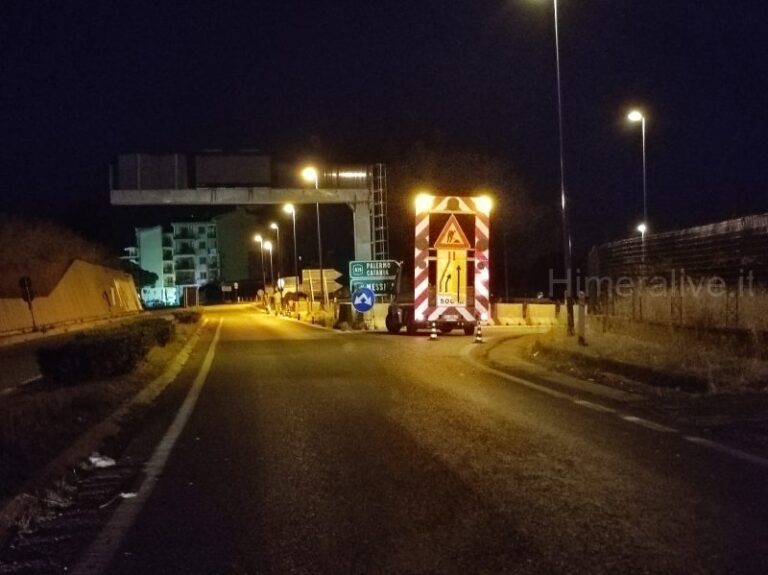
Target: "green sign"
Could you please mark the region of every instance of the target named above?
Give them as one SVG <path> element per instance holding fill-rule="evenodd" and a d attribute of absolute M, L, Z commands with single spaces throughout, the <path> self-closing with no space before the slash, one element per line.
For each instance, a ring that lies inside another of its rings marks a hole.
<path fill-rule="evenodd" d="M 385 278 L 394 280 L 397 274 L 399 266 L 398 262 L 394 260 L 363 260 L 361 261 L 351 261 L 349 265 L 349 274 L 350 280 L 363 279 L 372 279 L 374 278 L 381 279 Z"/>
<path fill-rule="evenodd" d="M 365 287 L 371 290 L 375 295 L 386 295 L 394 292 L 395 284 L 395 280 L 388 278 L 373 278 L 369 279 L 350 279 L 350 288 L 352 292 L 361 287 Z"/>

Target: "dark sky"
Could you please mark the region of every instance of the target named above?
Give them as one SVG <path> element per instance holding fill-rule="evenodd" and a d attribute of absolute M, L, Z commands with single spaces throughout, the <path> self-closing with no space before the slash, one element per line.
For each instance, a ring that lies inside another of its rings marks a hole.
<path fill-rule="evenodd" d="M 130 239 L 131 223 L 121 211 L 124 230 L 102 224 L 119 220 L 108 206 L 107 164 L 115 153 L 140 150 L 187 150 L 224 147 L 259 148 L 287 159 L 311 150 L 329 161 L 389 162 L 417 142 L 446 141 L 457 148 L 494 155 L 514 166 L 539 201 L 558 202 L 557 129 L 552 2 L 547 0 L 397 1 L 311 1 L 184 2 L 4 0 L 0 5 L 0 211 L 56 218 L 116 244 Z M 766 47 L 767 4 L 756 0 L 563 0 L 559 3 L 567 188 L 572 200 L 574 234 L 579 247 L 629 234 L 642 214 L 640 126 L 628 124 L 624 118 L 630 104 L 643 104 L 648 116 L 648 207 L 652 228 L 662 230 L 768 210 L 768 106 L 768 51 Z"/>

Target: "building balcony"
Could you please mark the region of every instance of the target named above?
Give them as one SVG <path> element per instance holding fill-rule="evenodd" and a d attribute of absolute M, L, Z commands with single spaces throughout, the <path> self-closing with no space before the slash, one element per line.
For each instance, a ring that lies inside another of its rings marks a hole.
<path fill-rule="evenodd" d="M 175 271 L 181 271 L 194 270 L 196 266 L 194 260 L 178 260 L 175 265 Z"/>
<path fill-rule="evenodd" d="M 176 285 L 192 285 L 196 284 L 194 271 L 187 273 L 177 273 L 175 279 Z"/>

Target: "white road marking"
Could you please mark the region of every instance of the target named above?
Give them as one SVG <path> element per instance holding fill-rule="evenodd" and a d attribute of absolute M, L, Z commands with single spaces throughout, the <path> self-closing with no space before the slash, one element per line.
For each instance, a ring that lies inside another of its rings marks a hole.
<path fill-rule="evenodd" d="M 541 392 L 551 396 L 556 397 L 561 399 L 572 400 L 572 397 L 564 393 L 554 390 L 542 385 L 514 376 L 502 371 L 486 366 L 472 358 L 470 352 L 477 347 L 473 344 L 464 348 L 461 353 L 465 358 L 477 368 L 493 374 L 497 376 Z"/>
<path fill-rule="evenodd" d="M 42 375 L 38 374 L 23 381 L 18 385 L 21 386 L 27 385 L 36 381 L 38 381 L 42 379 Z"/>
<path fill-rule="evenodd" d="M 578 405 L 597 411 L 608 413 L 613 413 L 625 421 L 639 425 L 652 430 L 664 433 L 680 433 L 677 429 L 638 417 L 630 415 L 616 413 L 614 409 L 588 401 L 574 398 L 568 395 L 511 375 L 496 369 L 485 366 L 471 356 L 471 351 L 476 348 L 472 346 L 467 346 L 461 351 L 462 356 L 469 362 L 478 368 L 508 380 L 542 392 L 548 395 L 568 400 Z M 684 436 L 684 439 L 699 446 L 706 447 L 768 469 L 768 458 L 763 457 L 696 436 Z"/>
<path fill-rule="evenodd" d="M 201 368 L 174 420 L 156 447 L 150 459 L 144 466 L 145 478 L 135 498 L 125 499 L 116 509 L 113 515 L 72 571 L 76 575 L 95 575 L 105 573 L 112 559 L 152 492 L 176 443 L 192 413 L 212 365 L 224 318 L 220 318 L 215 335 L 208 349 Z"/>
<path fill-rule="evenodd" d="M 737 449 L 703 438 L 695 436 L 685 436 L 685 439 L 690 442 L 700 446 L 709 448 L 742 460 L 764 467 L 768 468 L 768 459 Z"/>
<path fill-rule="evenodd" d="M 586 400 L 578 399 L 573 399 L 574 403 L 587 408 L 592 409 L 596 411 L 607 413 L 615 413 L 616 411 L 612 408 L 608 407 L 595 403 Z"/>
<path fill-rule="evenodd" d="M 669 427 L 641 418 L 635 416 L 627 415 L 618 415 L 624 420 L 633 423 L 652 430 L 661 432 L 666 433 L 679 433 L 676 429 Z"/>

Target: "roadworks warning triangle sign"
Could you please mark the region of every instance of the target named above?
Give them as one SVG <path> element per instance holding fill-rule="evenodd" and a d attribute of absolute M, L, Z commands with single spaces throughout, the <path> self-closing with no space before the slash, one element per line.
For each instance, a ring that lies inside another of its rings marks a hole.
<path fill-rule="evenodd" d="M 462 250 L 468 250 L 471 246 L 464 233 L 455 216 L 452 214 L 446 223 L 442 231 L 439 235 L 434 245 L 435 249 Z"/>

